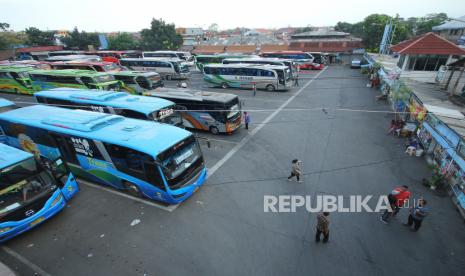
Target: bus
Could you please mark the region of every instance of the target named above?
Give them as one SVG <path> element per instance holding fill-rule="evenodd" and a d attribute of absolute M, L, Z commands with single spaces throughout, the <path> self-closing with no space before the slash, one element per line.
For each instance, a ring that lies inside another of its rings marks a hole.
<path fill-rule="evenodd" d="M 223 60 L 227 58 L 256 58 L 260 56 L 254 55 L 234 54 L 217 54 L 215 55 L 197 55 L 193 58 L 195 58 L 195 64 L 198 70 L 203 71 L 203 66 L 208 64 L 215 63 L 222 63 Z"/>
<path fill-rule="evenodd" d="M 306 69 L 308 70 L 313 69 L 313 61 L 314 59 L 312 55 L 308 53 L 300 51 L 279 51 L 275 52 L 265 52 L 259 55 L 262 57 L 268 58 L 272 58 L 291 59 L 293 60 L 297 63 L 300 69 Z"/>
<path fill-rule="evenodd" d="M 204 65 L 203 77 L 205 81 L 210 83 L 215 86 L 219 86 L 225 89 L 230 87 L 239 88 L 251 88 L 254 84 L 257 89 L 265 89 L 269 91 L 282 90 L 288 90 L 292 85 L 291 74 L 290 70 L 287 66 L 267 65 L 245 64 L 210 64 L 205 66 Z"/>
<path fill-rule="evenodd" d="M 48 56 L 50 57 L 57 56 L 76 55 L 84 55 L 85 53 L 84 51 L 80 50 L 60 50 L 58 51 L 52 51 L 48 52 Z"/>
<path fill-rule="evenodd" d="M 103 60 L 98 56 L 96 55 L 64 55 L 62 56 L 49 56 L 51 57 L 45 59 L 45 61 L 51 62 L 64 61 L 62 62 L 75 61 L 86 61 L 93 62 L 91 61 L 100 62 Z"/>
<path fill-rule="evenodd" d="M 32 94 L 33 90 L 32 83 L 29 77 L 28 72 L 34 70 L 34 68 L 27 66 L 6 66 L 0 65 L 0 92 L 4 92 L 26 94 Z"/>
<path fill-rule="evenodd" d="M 297 64 L 292 60 L 273 58 L 228 58 L 223 60 L 222 64 L 235 64 L 239 63 L 248 64 L 262 64 L 287 66 L 290 69 L 291 73 L 293 79 L 297 78 L 298 74 Z"/>
<path fill-rule="evenodd" d="M 60 151 L 73 174 L 83 179 L 125 191 L 135 196 L 145 197 L 175 205 L 185 200 L 197 190 L 203 183 L 206 177 L 206 171 L 204 159 L 199 145 L 193 134 L 183 129 L 169 125 L 128 118 L 122 116 L 92 112 L 84 110 L 75 110 L 43 105 L 36 105 L 0 113 L 0 126 L 8 139 L 16 139 L 16 137 L 28 137 L 28 144 L 35 145 L 44 156 Z"/>
<path fill-rule="evenodd" d="M 148 96 L 162 98 L 174 102 L 181 113 L 183 121 L 183 125 L 188 128 L 206 131 L 209 131 L 214 134 L 225 133 L 230 134 L 237 130 L 241 125 L 241 105 L 238 96 L 233 94 L 208 92 L 204 91 L 199 91 L 184 89 L 162 88 L 158 88 L 154 91 L 143 92 L 143 95 Z"/>
<path fill-rule="evenodd" d="M 18 108 L 14 103 L 8 100 L 1 98 L 0 99 L 0 113 L 3 112 Z"/>
<path fill-rule="evenodd" d="M 111 74 L 85 70 L 64 69 L 66 70 L 37 70 L 29 71 L 28 74 L 31 80 L 34 91 L 46 90 L 54 88 L 63 87 L 86 89 L 113 90 L 119 91 L 124 84 L 116 80 Z"/>
<path fill-rule="evenodd" d="M 133 94 L 139 94 L 145 91 L 151 90 L 164 86 L 163 80 L 159 74 L 155 72 L 139 71 L 121 71 L 117 72 L 111 73 L 115 79 L 125 84 L 123 89 Z"/>
<path fill-rule="evenodd" d="M 153 71 L 158 73 L 167 80 L 174 79 L 186 79 L 190 77 L 190 71 L 188 66 L 181 59 L 161 58 L 126 58 L 120 60 L 120 64 L 127 67 L 131 70 L 142 71 Z"/>
<path fill-rule="evenodd" d="M 105 50 L 103 51 L 97 51 L 87 52 L 84 54 L 89 55 L 96 55 L 101 57 L 103 61 L 108 62 L 119 64 L 119 60 L 123 58 L 138 58 L 142 57 L 141 53 L 138 51 L 131 50 L 121 51 L 117 51 Z"/>
<path fill-rule="evenodd" d="M 0 244 L 16 236 L 37 226 L 50 218 L 62 210 L 70 199 L 79 191 L 78 186 L 75 178 L 69 171 L 66 165 L 59 156 L 51 160 L 45 160 L 36 159 L 36 156 L 31 153 L 0 143 Z M 22 146 L 29 146 L 27 138 L 19 137 L 18 139 L 24 138 Z"/>
<path fill-rule="evenodd" d="M 190 52 L 178 51 L 152 51 L 148 52 L 143 52 L 142 55 L 143 58 L 157 57 L 160 58 L 178 58 L 185 61 L 189 66 L 193 66 L 194 64 L 194 59 Z"/>
<path fill-rule="evenodd" d="M 182 127 L 182 119 L 180 114 L 175 107 L 175 103 L 164 99 L 142 96 L 131 95 L 123 92 L 87 90 L 67 88 L 56 88 L 45 91 L 37 92 L 33 95 L 38 103 L 45 104 L 74 109 L 81 109 L 124 116 L 130 118 L 146 120 L 170 124 L 175 126 Z"/>
<path fill-rule="evenodd" d="M 118 72 L 122 70 L 122 68 L 116 64 L 111 62 L 98 62 L 76 61 L 71 61 L 69 62 L 53 62 L 49 63 L 52 69 L 59 70 L 68 69 L 89 70 L 99 72 Z"/>

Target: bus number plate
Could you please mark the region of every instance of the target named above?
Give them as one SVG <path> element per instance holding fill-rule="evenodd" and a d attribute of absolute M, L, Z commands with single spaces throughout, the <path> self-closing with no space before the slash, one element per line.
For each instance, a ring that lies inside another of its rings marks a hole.
<path fill-rule="evenodd" d="M 38 218 L 29 224 L 31 227 L 32 227 L 45 220 L 45 219 L 44 217 L 40 217 Z"/>

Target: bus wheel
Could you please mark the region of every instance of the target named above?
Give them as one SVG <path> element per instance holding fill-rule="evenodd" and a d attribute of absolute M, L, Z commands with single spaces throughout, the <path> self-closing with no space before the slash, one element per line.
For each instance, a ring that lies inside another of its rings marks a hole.
<path fill-rule="evenodd" d="M 215 135 L 218 135 L 219 133 L 219 129 L 217 127 L 213 126 L 210 127 L 210 132 Z"/>
<path fill-rule="evenodd" d="M 270 84 L 266 86 L 266 90 L 269 91 L 275 91 L 275 86 L 271 84 Z"/>
<path fill-rule="evenodd" d="M 128 193 L 133 196 L 137 197 L 141 197 L 142 194 L 141 193 L 139 187 L 134 184 L 127 182 L 125 182 L 123 183 L 126 189 L 127 193 Z"/>
<path fill-rule="evenodd" d="M 221 85 L 221 88 L 226 89 L 229 87 L 227 83 L 225 82 L 224 81 Z"/>

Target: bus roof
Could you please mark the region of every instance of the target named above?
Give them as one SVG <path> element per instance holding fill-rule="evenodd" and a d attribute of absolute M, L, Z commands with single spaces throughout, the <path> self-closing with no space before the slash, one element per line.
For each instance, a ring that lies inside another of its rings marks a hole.
<path fill-rule="evenodd" d="M 0 71 L 5 72 L 26 72 L 34 70 L 34 68 L 29 66 L 17 66 L 13 65 L 7 66 L 0 65 Z"/>
<path fill-rule="evenodd" d="M 94 65 L 101 66 L 108 65 L 112 65 L 115 63 L 110 62 L 100 61 L 96 61 L 78 60 L 72 60 L 70 61 L 60 61 L 50 62 L 51 65 Z"/>
<path fill-rule="evenodd" d="M 105 72 L 98 72 L 91 70 L 68 69 L 63 69 L 65 70 L 35 70 L 28 72 L 31 74 L 49 75 L 68 76 L 77 76 L 75 75 L 91 77 L 104 76 L 110 75 L 109 73 Z"/>
<path fill-rule="evenodd" d="M 206 91 L 185 89 L 167 88 L 158 88 L 154 91 L 144 92 L 144 95 L 149 95 L 155 97 L 160 96 L 158 97 L 177 99 L 185 99 L 189 100 L 202 102 L 203 101 L 212 101 L 221 103 L 225 103 L 229 102 L 234 99 L 238 98 L 238 96 L 233 94 L 213 92 Z"/>
<path fill-rule="evenodd" d="M 101 105 L 117 108 L 122 108 L 137 111 L 148 115 L 155 111 L 174 105 L 174 103 L 165 99 L 143 96 L 132 95 L 124 92 L 119 92 L 99 90 L 91 90 L 68 88 L 56 88 L 48 90 L 34 93 L 34 96 L 40 96 L 50 98 L 65 100 L 71 100 L 77 103 Z"/>
<path fill-rule="evenodd" d="M 0 143 L 0 169 L 3 169 L 20 162 L 33 157 L 33 155 L 27 152 L 8 146 L 4 144 Z"/>
<path fill-rule="evenodd" d="M 236 68 L 245 68 L 264 69 L 269 69 L 273 70 L 282 69 L 287 69 L 288 67 L 283 65 L 279 65 L 259 64 L 240 64 L 242 63 L 236 64 L 229 64 L 213 63 L 215 64 L 209 64 L 204 66 L 207 67 L 217 67 Z"/>
<path fill-rule="evenodd" d="M 233 61 L 260 61 L 277 62 L 284 62 L 288 61 L 293 62 L 293 60 L 289 59 L 270 58 L 262 57 L 254 57 L 252 58 L 227 58 L 224 60 Z"/>
<path fill-rule="evenodd" d="M 13 106 L 16 105 L 12 102 L 3 98 L 0 98 L 0 108 L 3 107 Z"/>
<path fill-rule="evenodd" d="M 223 53 L 219 54 L 210 54 L 196 55 L 196 57 L 223 57 L 229 58 L 239 57 L 237 58 L 244 57 L 248 57 L 252 58 L 255 57 L 259 57 L 258 55 L 242 54 L 226 53 Z"/>
<path fill-rule="evenodd" d="M 42 105 L 35 105 L 0 113 L 0 119 L 7 120 L 14 123 L 23 124 L 73 136 L 96 140 L 122 146 L 140 151 L 155 157 L 160 153 L 193 134 L 183 129 L 166 124 L 158 123 L 150 121 L 125 118 L 120 116 L 81 110 L 75 110 Z"/>
<path fill-rule="evenodd" d="M 182 62 L 184 61 L 178 58 L 173 58 L 155 57 L 147 57 L 145 58 L 124 58 L 119 60 L 124 61 L 141 61 L 139 60 L 145 61 L 143 60 L 150 61 L 162 61 L 171 62 L 175 62 L 180 61 L 178 62 Z"/>
<path fill-rule="evenodd" d="M 124 70 L 122 71 L 114 72 L 110 73 L 113 75 L 124 76 L 141 76 L 148 77 L 156 75 L 159 75 L 159 73 L 151 71 L 144 71 L 128 70 Z"/>

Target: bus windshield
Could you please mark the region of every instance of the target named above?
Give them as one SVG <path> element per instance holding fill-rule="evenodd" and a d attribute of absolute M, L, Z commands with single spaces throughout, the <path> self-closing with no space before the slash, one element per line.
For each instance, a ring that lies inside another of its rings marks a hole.
<path fill-rule="evenodd" d="M 105 72 L 112 71 L 121 71 L 121 69 L 118 65 L 114 63 L 109 63 L 111 64 L 107 64 L 103 65 L 103 68 Z"/>
<path fill-rule="evenodd" d="M 181 115 L 179 111 L 175 110 L 175 105 L 156 111 L 154 111 L 151 115 L 152 118 L 156 121 L 173 125 L 181 125 L 182 123 L 182 119 Z"/>
<path fill-rule="evenodd" d="M 116 80 L 115 79 L 112 75 L 100 75 L 102 76 L 98 76 L 94 77 L 95 84 L 96 83 L 102 83 L 112 81 Z"/>
<path fill-rule="evenodd" d="M 184 178 L 187 178 L 195 168 L 194 163 L 202 158 L 202 154 L 200 148 L 193 135 L 185 140 L 179 143 L 168 150 L 161 154 L 161 158 L 164 172 L 168 182 L 169 186 L 174 186 L 178 184 L 183 182 Z"/>
<path fill-rule="evenodd" d="M 237 97 L 236 99 L 232 101 L 226 105 L 227 109 L 229 109 L 229 111 L 227 111 L 227 119 L 230 120 L 231 118 L 235 118 L 236 116 L 240 115 L 240 109 Z"/>
<path fill-rule="evenodd" d="M 37 198 L 52 191 L 56 188 L 52 177 L 45 171 L 38 170 L 35 159 L 31 158 L 18 164 L 11 166 L 0 171 L 0 218 L 6 214 L 20 207 L 29 202 L 33 201 Z"/>

